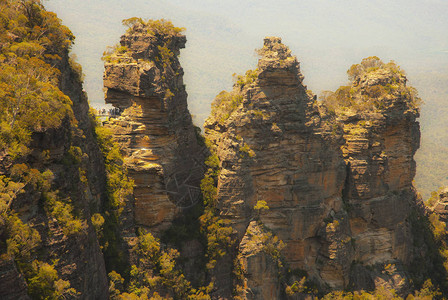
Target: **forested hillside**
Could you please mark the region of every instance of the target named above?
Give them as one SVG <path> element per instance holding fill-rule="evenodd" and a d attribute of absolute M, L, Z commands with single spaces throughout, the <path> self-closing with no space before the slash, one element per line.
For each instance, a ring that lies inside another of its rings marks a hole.
<path fill-rule="evenodd" d="M 55 13 L 46 11 L 40 1 L 14 1 L 2 0 L 0 4 L 0 189 L 0 241 L 1 295 L 7 299 L 21 299 L 29 297 L 37 299 L 49 299 L 72 298 L 87 293 L 96 298 L 108 294 L 108 284 L 100 247 L 96 240 L 96 235 L 92 220 L 104 219 L 98 215 L 106 201 L 106 175 L 103 159 L 94 135 L 94 125 L 88 115 L 89 109 L 86 96 L 82 89 L 82 76 L 80 66 L 68 56 L 74 37 L 70 30 L 61 24 Z M 84 274 L 93 274 L 88 279 Z"/>
<path fill-rule="evenodd" d="M 387 62 L 373 56 L 346 65 L 338 78 L 348 77 L 347 83 L 322 94 L 321 100 L 306 86 L 308 71 L 280 37 L 266 37 L 256 55 L 258 64 L 241 75 L 231 74 L 254 57 L 252 47 L 229 43 L 240 30 L 208 15 L 209 28 L 195 43 L 195 57 L 203 58 L 199 66 L 187 59 L 196 77 L 193 103 L 203 118 L 212 110 L 204 125 L 204 137 L 190 114 L 188 92 L 180 56 L 189 43 L 183 26 L 164 19 L 125 18 L 110 47 L 102 49 L 104 69 L 103 83 L 106 101 L 119 113 L 102 120 L 96 118 L 83 88 L 84 74 L 71 52 L 75 37 L 54 13 L 46 10 L 41 0 L 0 0 L 0 299 L 372 299 L 441 299 L 448 294 L 448 190 L 442 189 L 423 204 L 413 183 L 416 167 L 414 155 L 420 146 L 420 166 L 426 169 L 416 178 L 425 196 L 448 176 L 444 171 L 447 140 L 445 98 L 448 77 L 445 68 L 405 71 L 393 61 Z M 256 30 L 246 20 L 241 23 L 249 27 L 235 41 L 254 38 Z M 237 55 L 240 66 L 234 71 L 224 58 Z M 265 7 L 251 1 L 247 8 L 261 13 Z M 210 47 L 202 47 L 199 40 L 210 37 Z M 221 86 L 233 83 L 232 90 L 219 92 Z M 208 56 L 216 41 L 221 50 Z M 216 33 L 223 29 L 228 33 L 222 41 Z M 224 70 L 225 83 L 214 76 Z M 202 13 L 192 22 L 201 27 Z M 119 13 L 109 18 L 120 25 Z M 91 14 L 102 14 L 93 3 Z M 278 4 L 268 4 L 274 16 Z M 422 123 L 423 143 L 421 147 L 419 119 Z M 153 9 L 163 11 L 165 5 L 160 3 Z M 216 7 L 210 1 L 203 9 Z M 81 1 L 80 10 L 89 5 Z M 120 3 L 124 11 L 130 4 Z M 218 95 L 211 102 L 210 93 Z M 260 28 L 268 30 L 268 22 Z M 182 4 L 167 6 L 173 9 Z"/>

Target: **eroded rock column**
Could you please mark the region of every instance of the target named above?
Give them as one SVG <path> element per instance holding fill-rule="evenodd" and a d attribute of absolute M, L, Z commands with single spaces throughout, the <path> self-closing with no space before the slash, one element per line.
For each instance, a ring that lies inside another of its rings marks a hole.
<path fill-rule="evenodd" d="M 203 148 L 198 144 L 198 140 L 187 105 L 187 95 L 183 81 L 183 70 L 178 60 L 179 50 L 185 46 L 186 40 L 180 29 L 175 27 L 169 22 L 163 21 L 136 22 L 121 38 L 120 46 L 106 57 L 104 77 L 104 85 L 106 89 L 106 101 L 120 110 L 120 116 L 109 120 L 105 125 L 112 129 L 115 137 L 120 143 L 125 154 L 125 161 L 130 175 L 135 181 L 134 195 L 135 199 L 135 207 L 134 212 L 136 225 L 149 227 L 155 233 L 167 228 L 180 209 L 194 206 L 200 198 L 199 182 L 202 176 Z"/>

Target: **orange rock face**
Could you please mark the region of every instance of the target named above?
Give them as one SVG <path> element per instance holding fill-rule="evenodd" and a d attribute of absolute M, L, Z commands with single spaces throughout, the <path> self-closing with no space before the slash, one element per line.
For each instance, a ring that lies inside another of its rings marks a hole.
<path fill-rule="evenodd" d="M 106 101 L 122 111 L 119 117 L 110 119 L 105 125 L 111 128 L 117 141 L 122 145 L 128 170 L 135 183 L 134 193 L 135 203 L 134 213 L 136 225 L 148 227 L 155 233 L 167 228 L 180 209 L 194 205 L 199 199 L 199 184 L 202 174 L 203 149 L 199 144 L 187 105 L 187 96 L 183 82 L 183 71 L 177 58 L 180 48 L 184 47 L 186 40 L 185 36 L 174 30 L 163 32 L 152 32 L 142 24 L 138 24 L 121 37 L 121 47 L 127 52 L 112 54 L 110 60 L 105 63 L 104 84 L 106 91 Z"/>
<path fill-rule="evenodd" d="M 366 109 L 362 112 L 338 108 L 332 115 L 302 83 L 303 79 L 297 60 L 279 38 L 272 37 L 265 39 L 257 69 L 239 78 L 231 93 L 218 95 L 212 106 L 212 113 L 204 125 L 206 134 L 220 160 L 221 171 L 218 183 L 218 207 L 221 217 L 230 221 L 239 242 L 246 245 L 254 220 L 266 227 L 285 244 L 281 251 L 288 268 L 303 270 L 322 286 L 341 289 L 350 285 L 356 288 L 369 288 L 379 275 L 375 268 L 391 262 L 405 265 L 409 259 L 409 248 L 412 242 L 406 218 L 415 199 L 412 181 L 415 174 L 414 154 L 419 144 L 418 110 L 401 88 L 405 89 L 406 78 L 402 74 L 394 75 L 379 68 L 378 73 L 361 76 L 353 85 L 353 101 L 369 99 L 368 93 L 378 85 L 396 84 L 384 98 L 377 96 L 380 108 L 373 110 Z M 267 274 L 254 274 L 259 267 L 249 265 L 266 259 L 251 257 L 261 251 L 255 249 L 251 255 L 241 244 L 237 249 L 239 260 L 243 262 L 243 273 L 249 274 L 244 282 L 245 297 L 256 299 L 281 298 L 280 294 L 272 295 L 270 291 L 279 291 L 277 281 L 259 283 Z M 358 264 L 369 279 L 361 282 L 352 279 L 360 271 L 352 265 Z M 253 207 L 263 200 L 270 207 L 261 213 Z M 230 289 L 222 286 L 223 294 Z M 257 296 L 248 296 L 255 291 Z"/>

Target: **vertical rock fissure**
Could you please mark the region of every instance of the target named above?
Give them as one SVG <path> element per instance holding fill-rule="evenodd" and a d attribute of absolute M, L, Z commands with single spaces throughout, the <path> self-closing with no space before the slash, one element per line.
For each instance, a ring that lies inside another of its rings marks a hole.
<path fill-rule="evenodd" d="M 351 171 L 350 162 L 346 162 L 346 176 L 344 182 L 344 184 L 342 190 L 342 201 L 344 205 L 344 208 L 348 213 L 350 209 L 349 195 L 350 193 L 349 188 L 350 190 L 350 183 Z"/>

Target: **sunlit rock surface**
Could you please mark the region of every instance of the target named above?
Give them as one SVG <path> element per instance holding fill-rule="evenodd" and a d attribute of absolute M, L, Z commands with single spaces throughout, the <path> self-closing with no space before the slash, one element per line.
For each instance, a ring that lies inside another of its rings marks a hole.
<path fill-rule="evenodd" d="M 125 163 L 135 183 L 134 193 L 135 201 L 134 213 L 136 225 L 150 227 L 154 233 L 168 228 L 172 220 L 181 209 L 193 206 L 199 199 L 199 184 L 202 174 L 204 151 L 198 140 L 187 105 L 187 95 L 183 81 L 183 70 L 177 58 L 186 41 L 186 37 L 177 31 L 152 32 L 150 27 L 141 24 L 137 24 L 121 37 L 120 43 L 125 52 L 112 54 L 111 59 L 105 63 L 104 84 L 106 91 L 106 101 L 122 111 L 121 116 L 108 121 L 105 125 L 111 128 L 116 139 L 121 145 L 125 153 Z"/>

